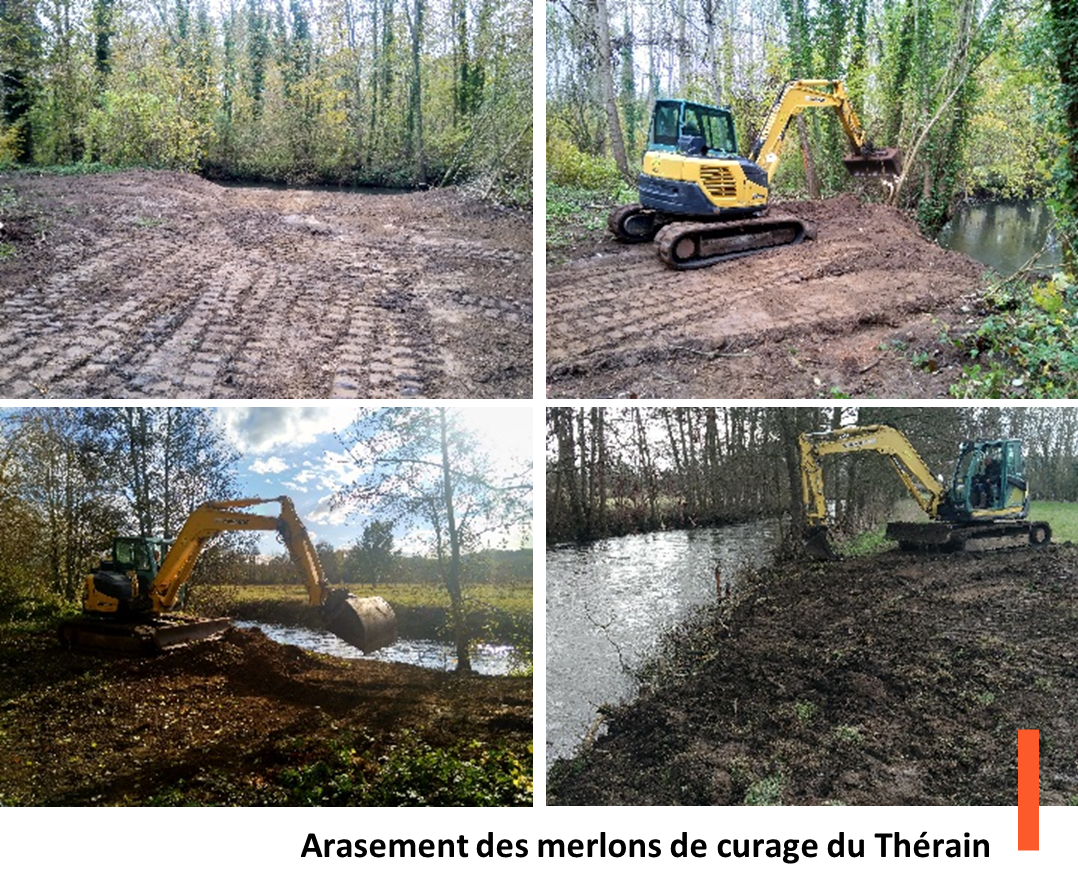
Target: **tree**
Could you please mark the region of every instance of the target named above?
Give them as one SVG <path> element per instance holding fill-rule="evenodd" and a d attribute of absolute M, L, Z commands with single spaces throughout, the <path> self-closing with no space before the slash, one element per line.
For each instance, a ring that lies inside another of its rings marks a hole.
<path fill-rule="evenodd" d="M 40 47 L 41 37 L 32 0 L 0 0 L 0 161 L 4 160 L 4 129 L 10 129 L 13 134 L 13 161 L 28 162 L 32 160 L 34 140 L 31 128 L 31 112 L 35 97 L 35 69 L 40 63 Z"/>
<path fill-rule="evenodd" d="M 163 534 L 166 538 L 175 535 L 193 508 L 207 500 L 219 500 L 235 497 L 234 466 L 238 454 L 227 443 L 210 410 L 201 408 L 135 406 L 119 408 L 98 408 L 90 414 L 89 422 L 99 443 L 110 452 L 110 461 L 122 485 L 119 492 L 126 498 L 137 533 L 144 536 Z"/>
<path fill-rule="evenodd" d="M 38 536 L 33 554 L 22 559 L 28 565 L 39 564 L 53 593 L 68 601 L 76 600 L 81 591 L 83 576 L 88 566 L 108 545 L 112 534 L 123 521 L 122 501 L 117 498 L 113 468 L 87 426 L 89 411 L 80 408 L 32 409 L 20 411 L 16 417 L 12 437 L 21 471 L 18 490 L 38 521 Z"/>
<path fill-rule="evenodd" d="M 470 638 L 467 623 L 463 556 L 482 548 L 488 538 L 526 524 L 530 520 L 531 470 L 525 461 L 509 469 L 495 462 L 479 439 L 465 427 L 459 413 L 445 408 L 389 408 L 365 411 L 341 438 L 358 471 L 357 481 L 336 493 L 337 504 L 375 511 L 392 526 L 404 526 L 422 535 L 436 561 L 449 599 L 449 613 L 456 651 L 458 673 L 470 673 Z"/>
<path fill-rule="evenodd" d="M 1078 0 L 1052 0 L 1050 7 L 1056 60 L 1060 77 L 1060 98 L 1064 120 L 1064 154 L 1060 167 L 1060 181 L 1057 192 L 1056 211 L 1063 236 L 1064 262 L 1068 272 L 1073 276 L 1078 276 L 1078 63 L 1075 59 L 1075 48 L 1078 44 Z"/>
<path fill-rule="evenodd" d="M 349 552 L 349 558 L 357 575 L 370 582 L 372 588 L 377 587 L 379 583 L 388 579 L 400 556 L 400 551 L 395 548 L 392 522 L 373 520 L 364 526 L 360 541 Z"/>

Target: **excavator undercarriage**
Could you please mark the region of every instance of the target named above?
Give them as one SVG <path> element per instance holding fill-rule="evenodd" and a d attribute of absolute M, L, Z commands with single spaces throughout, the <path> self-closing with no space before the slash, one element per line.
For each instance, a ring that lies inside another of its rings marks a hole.
<path fill-rule="evenodd" d="M 887 538 L 897 542 L 900 549 L 907 551 L 982 551 L 1031 546 L 1039 547 L 1051 542 L 1051 528 L 1046 522 L 1000 521 L 980 523 L 925 523 L 893 522 L 888 524 L 885 534 Z"/>
<path fill-rule="evenodd" d="M 655 239 L 659 256 L 668 267 L 677 270 L 695 269 L 756 253 L 764 249 L 795 245 L 806 239 L 814 239 L 816 234 L 814 225 L 791 216 L 768 215 L 741 220 L 672 223 L 662 228 Z"/>
<path fill-rule="evenodd" d="M 59 626 L 58 635 L 64 647 L 99 651 L 139 655 L 153 655 L 173 647 L 211 638 L 229 629 L 232 623 L 232 618 L 200 618 L 177 614 L 165 616 L 148 616 L 123 622 L 98 620 L 87 617 L 65 621 Z"/>

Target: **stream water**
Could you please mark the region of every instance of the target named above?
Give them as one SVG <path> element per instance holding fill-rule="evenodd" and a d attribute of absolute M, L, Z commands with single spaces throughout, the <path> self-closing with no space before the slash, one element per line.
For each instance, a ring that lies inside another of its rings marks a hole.
<path fill-rule="evenodd" d="M 939 244 L 945 248 L 964 253 L 1006 276 L 1013 274 L 1040 252 L 1039 257 L 1032 267 L 1035 273 L 1053 273 L 1061 267 L 1061 251 L 1058 242 L 1052 238 L 1052 215 L 1045 203 L 1038 201 L 993 201 L 979 204 L 963 204 L 939 235 Z"/>
<path fill-rule="evenodd" d="M 546 552 L 547 594 L 547 762 L 572 755 L 594 726 L 597 707 L 629 699 L 634 693 L 633 673 L 664 632 L 686 618 L 693 607 L 716 599 L 715 567 L 721 565 L 723 580 L 735 586 L 739 571 L 769 563 L 780 536 L 777 522 L 765 521 L 730 526 L 629 536 L 600 541 L 583 547 L 559 547 Z"/>
<path fill-rule="evenodd" d="M 363 652 L 330 632 L 301 627 L 262 622 L 236 621 L 235 626 L 243 628 L 259 628 L 272 640 L 311 651 L 342 658 L 405 663 L 432 669 L 451 671 L 457 667 L 454 645 L 431 640 L 415 639 L 401 639 L 392 645 L 368 654 Z M 506 645 L 478 644 L 473 647 L 471 659 L 473 670 L 482 675 L 506 675 L 512 670 L 512 648 Z"/>

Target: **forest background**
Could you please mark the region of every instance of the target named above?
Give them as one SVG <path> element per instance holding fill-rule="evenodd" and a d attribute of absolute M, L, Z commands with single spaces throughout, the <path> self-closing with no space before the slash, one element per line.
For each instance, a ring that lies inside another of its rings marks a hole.
<path fill-rule="evenodd" d="M 671 0 L 644 4 L 630 0 L 558 0 L 547 4 L 547 152 L 552 214 L 566 217 L 581 190 L 597 191 L 615 200 L 636 201 L 628 187 L 645 144 L 651 105 L 657 96 L 681 96 L 733 110 L 741 153 L 747 152 L 783 82 L 795 78 L 843 78 L 868 136 L 876 146 L 898 146 L 905 154 L 905 171 L 888 201 L 914 212 L 925 232 L 936 232 L 962 196 L 1043 197 L 1051 201 L 1072 274 L 1078 205 L 1078 6 L 1075 0 Z M 792 141 L 775 180 L 779 194 L 815 197 L 852 188 L 840 162 L 846 142 L 834 115 L 799 116 L 799 139 Z"/>
<path fill-rule="evenodd" d="M 532 4 L 520 0 L 21 0 L 0 0 L 0 165 L 144 166 L 194 170 L 216 177 L 284 182 L 411 186 L 472 182 L 487 196 L 522 203 L 530 202 L 532 175 Z"/>
<path fill-rule="evenodd" d="M 1020 438 L 1024 441 L 1031 501 L 1078 503 L 1078 408 L 985 406 L 972 407 L 761 407 L 549 408 L 547 414 L 546 494 L 548 542 L 587 541 L 603 537 L 663 529 L 682 529 L 767 518 L 786 519 L 784 534 L 792 546 L 800 543 L 803 518 L 798 435 L 852 425 L 888 424 L 902 430 L 932 471 L 948 484 L 962 441 Z M 867 453 L 829 457 L 824 467 L 825 487 L 835 530 L 843 536 L 862 535 L 889 520 L 898 503 L 909 496 L 896 472 L 883 456 Z M 910 500 L 915 521 L 924 518 Z"/>

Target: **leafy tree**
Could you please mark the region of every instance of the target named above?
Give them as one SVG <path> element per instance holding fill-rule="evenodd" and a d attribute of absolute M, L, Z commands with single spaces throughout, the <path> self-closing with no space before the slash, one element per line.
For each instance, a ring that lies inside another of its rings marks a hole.
<path fill-rule="evenodd" d="M 365 525 L 359 542 L 349 550 L 349 559 L 357 576 L 356 580 L 368 580 L 373 588 L 380 583 L 389 579 L 400 558 L 400 551 L 395 548 L 392 522 L 373 520 Z"/>
<path fill-rule="evenodd" d="M 338 504 L 375 510 L 388 524 L 409 528 L 425 539 L 430 553 L 436 560 L 449 600 L 458 672 L 470 673 L 470 635 L 466 622 L 464 556 L 481 548 L 488 537 L 524 525 L 530 517 L 530 468 L 526 465 L 502 471 L 475 435 L 466 429 L 458 413 L 445 408 L 390 408 L 365 411 L 341 438 L 357 469 L 357 481 L 336 494 Z"/>

